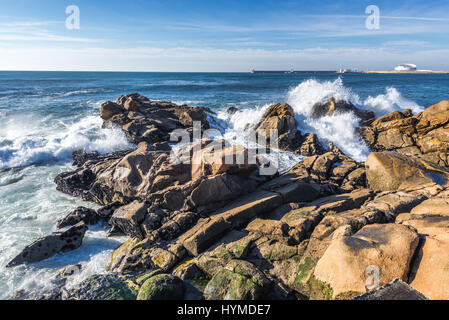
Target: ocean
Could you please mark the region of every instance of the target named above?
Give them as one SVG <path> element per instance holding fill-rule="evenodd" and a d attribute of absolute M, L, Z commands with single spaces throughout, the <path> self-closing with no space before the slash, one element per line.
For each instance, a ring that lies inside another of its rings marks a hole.
<path fill-rule="evenodd" d="M 101 223 L 89 229 L 81 247 L 69 253 L 61 254 L 35 264 L 6 269 L 6 264 L 31 242 L 56 230 L 56 221 L 80 205 L 97 209 L 94 203 L 87 203 L 56 191 L 53 179 L 57 174 L 71 169 L 71 155 L 74 150 L 97 151 L 104 153 L 132 147 L 119 129 L 101 129 L 102 121 L 98 115 L 100 104 L 107 100 L 114 100 L 123 94 L 137 92 L 153 100 L 166 100 L 181 104 L 208 107 L 218 114 L 211 119 L 226 138 L 244 139 L 243 131 L 246 126 L 257 122 L 271 103 L 288 102 L 293 108 L 301 130 L 305 132 L 315 132 L 323 139 L 331 140 L 347 154 L 362 162 L 370 152 L 356 133 L 357 120 L 351 113 L 315 119 L 309 117 L 312 106 L 332 96 L 352 102 L 360 108 L 372 110 L 379 116 L 395 110 L 410 108 L 416 113 L 437 102 L 449 99 L 449 75 L 427 74 L 355 74 L 315 73 L 286 74 L 212 73 L 138 73 L 88 72 L 0 72 L 0 299 L 6 299 L 19 290 L 40 292 L 51 287 L 51 282 L 57 269 L 77 263 L 83 264 L 82 272 L 72 279 L 67 286 L 73 286 L 92 274 L 105 273 L 112 252 L 125 238 L 106 238 L 107 226 Z M 282 169 L 286 170 L 299 161 L 302 157 L 280 152 Z M 231 105 L 241 110 L 231 116 L 225 112 Z"/>

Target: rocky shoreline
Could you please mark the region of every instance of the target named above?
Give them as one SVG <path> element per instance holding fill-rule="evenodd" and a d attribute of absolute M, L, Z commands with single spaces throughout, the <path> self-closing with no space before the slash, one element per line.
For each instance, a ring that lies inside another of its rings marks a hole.
<path fill-rule="evenodd" d="M 286 103 L 270 106 L 254 129 L 260 136 L 269 137 L 268 130 L 278 130 L 278 148 L 307 157 L 287 172 L 261 176 L 259 165 L 248 162 L 250 150 L 242 146 L 224 145 L 219 156 L 247 160 L 232 164 L 203 162 L 210 141 L 203 140 L 181 147 L 180 151 L 201 159 L 198 163 L 176 163 L 171 156 L 170 134 L 179 128 L 193 135 L 193 122 L 200 122 L 202 132 L 211 128 L 212 111 L 201 107 L 178 106 L 169 102 L 152 101 L 138 94 L 131 94 L 103 104 L 99 112 L 105 126 L 119 126 L 136 148 L 104 155 L 79 151 L 73 154 L 76 170 L 58 175 L 55 179 L 58 191 L 104 206 L 97 211 L 80 207 L 59 222 L 57 227 L 70 229 L 37 240 L 11 261 L 8 267 L 42 260 L 54 254 L 78 248 L 88 226 L 104 220 L 111 226 L 110 235 L 125 234 L 130 238 L 112 254 L 109 275 L 98 275 L 84 281 L 79 287 L 68 291 L 61 288 L 72 272 L 60 272 L 61 282 L 53 291 L 38 297 L 25 293 L 16 294 L 15 299 L 240 299 L 407 299 L 449 299 L 448 251 L 449 247 L 449 191 L 447 181 L 449 174 L 449 101 L 443 101 L 416 115 L 409 110 L 394 112 L 377 119 L 373 113 L 359 110 L 351 104 L 333 99 L 313 107 L 312 116 L 317 118 L 343 112 L 352 112 L 360 118 L 359 134 L 373 152 L 363 164 L 351 159 L 333 145 L 323 145 L 316 134 L 299 132 L 292 108 Z"/>

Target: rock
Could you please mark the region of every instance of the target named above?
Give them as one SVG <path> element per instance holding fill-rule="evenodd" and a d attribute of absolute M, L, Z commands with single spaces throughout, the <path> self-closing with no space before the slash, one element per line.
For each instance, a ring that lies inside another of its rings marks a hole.
<path fill-rule="evenodd" d="M 432 300 L 445 300 L 449 299 L 449 274 L 447 254 L 449 247 L 449 215 L 445 208 L 447 208 L 446 198 L 433 198 L 423 202 L 412 210 L 410 214 L 406 213 L 402 214 L 397 217 L 396 222 L 416 228 L 420 235 L 421 241 L 415 258 L 412 265 L 412 269 L 409 281 L 410 285 L 415 289 L 419 291 Z M 441 207 L 437 206 L 441 203 Z"/>
<path fill-rule="evenodd" d="M 24 248 L 21 253 L 8 263 L 7 267 L 13 267 L 25 263 L 34 263 L 48 258 L 57 253 L 71 251 L 81 246 L 84 235 L 88 228 L 82 221 L 66 231 L 62 232 L 56 232 L 51 235 L 41 238 Z"/>
<path fill-rule="evenodd" d="M 409 187 L 415 185 L 419 185 L 431 183 L 435 183 L 445 185 L 449 171 L 443 168 L 411 156 L 405 156 L 392 152 L 377 152 L 371 154 L 366 161 L 367 179 L 371 189 L 383 191 L 393 191 Z"/>
<path fill-rule="evenodd" d="M 101 155 L 97 152 L 96 151 L 92 152 L 85 152 L 81 150 L 77 150 L 79 151 L 74 151 L 72 154 L 73 161 L 73 165 L 79 167 L 83 166 L 87 161 L 95 160 L 99 158 L 100 156 Z"/>
<path fill-rule="evenodd" d="M 80 222 L 84 222 L 87 225 L 94 225 L 98 223 L 100 219 L 95 210 L 83 207 L 77 207 L 74 211 L 70 213 L 65 217 L 57 222 L 57 228 L 62 228 L 75 225 Z"/>
<path fill-rule="evenodd" d="M 311 115 L 309 115 L 313 118 L 320 118 L 326 116 L 331 116 L 335 114 L 342 113 L 352 112 L 363 121 L 367 121 L 373 119 L 374 119 L 374 113 L 370 111 L 360 110 L 355 107 L 351 102 L 341 101 L 343 100 L 337 101 L 333 96 L 325 103 L 319 103 L 315 104 L 312 108 Z"/>
<path fill-rule="evenodd" d="M 362 164 L 357 162 L 341 153 L 339 150 L 334 149 L 323 154 L 311 156 L 296 165 L 287 173 L 283 176 L 296 176 L 295 179 L 299 179 L 318 184 L 320 189 L 321 194 L 330 194 L 348 192 L 360 188 L 366 188 L 365 171 Z"/>
<path fill-rule="evenodd" d="M 204 290 L 204 295 L 207 300 L 262 300 L 271 288 L 271 281 L 259 270 L 252 264 L 246 261 L 236 260 L 232 260 L 220 271 L 211 279 Z"/>
<path fill-rule="evenodd" d="M 252 219 L 257 216 L 275 209 L 282 204 L 282 197 L 277 193 L 263 190 L 259 190 L 246 196 L 241 197 L 237 200 L 230 203 L 221 209 L 220 209 L 214 213 L 214 218 L 222 218 L 231 224 L 235 229 L 247 224 Z"/>
<path fill-rule="evenodd" d="M 110 270 L 113 272 L 117 272 L 123 274 L 138 274 L 150 270 L 161 270 L 165 272 L 175 266 L 183 257 L 182 252 L 177 252 L 175 246 L 162 245 L 147 239 L 140 241 L 136 238 L 131 238 L 114 251 L 111 259 Z"/>
<path fill-rule="evenodd" d="M 368 126 L 362 127 L 359 131 L 361 135 L 373 151 L 383 151 L 387 150 L 406 155 L 410 155 L 441 166 L 449 166 L 449 160 L 448 155 L 449 149 L 449 140 L 448 136 L 449 124 L 449 101 L 443 101 L 428 108 L 423 112 L 414 117 L 409 109 L 401 112 L 393 112 L 374 121 Z"/>
<path fill-rule="evenodd" d="M 192 126 L 194 121 L 200 122 L 203 124 L 208 123 L 206 114 L 202 108 L 197 108 L 193 107 L 186 110 L 180 114 L 179 118 L 179 122 L 184 126 L 189 127 L 187 126 Z"/>
<path fill-rule="evenodd" d="M 137 144 L 144 141 L 154 146 L 155 149 L 164 148 L 167 152 L 168 148 L 167 143 L 170 138 L 170 134 L 176 129 L 189 129 L 191 133 L 192 121 L 201 121 L 201 129 L 205 130 L 210 128 L 207 118 L 206 109 L 196 107 L 180 106 L 173 103 L 161 101 L 152 101 L 145 97 L 136 93 L 122 96 L 116 101 L 122 108 L 122 112 L 114 115 L 110 118 L 106 119 L 105 125 L 110 124 L 115 124 L 122 128 L 130 142 Z"/>
<path fill-rule="evenodd" d="M 316 134 L 310 133 L 309 134 L 305 134 L 302 138 L 300 144 L 299 149 L 294 152 L 296 153 L 304 156 L 308 156 L 319 155 L 326 153 L 325 149 L 319 141 L 318 137 Z"/>
<path fill-rule="evenodd" d="M 115 226 L 121 230 L 127 235 L 141 239 L 141 240 L 145 238 L 145 235 L 142 231 L 140 225 L 144 220 L 147 213 L 148 205 L 145 203 L 137 200 L 129 204 L 121 207 L 114 211 L 112 216 L 108 222 L 113 226 Z"/>
<path fill-rule="evenodd" d="M 428 198 L 421 194 L 410 193 L 406 192 L 399 191 L 394 193 L 387 192 L 379 194 L 375 199 L 366 203 L 363 207 L 365 209 L 376 211 L 390 212 L 395 215 L 406 212 L 410 212 L 414 207 L 418 206 Z"/>
<path fill-rule="evenodd" d="M 286 102 L 281 104 L 275 104 L 270 106 L 263 115 L 261 120 L 255 127 L 257 134 L 264 137 L 269 138 L 271 130 L 276 130 L 278 134 L 278 144 L 281 149 L 286 150 L 295 151 L 299 146 L 301 138 L 301 134 L 297 127 L 297 122 L 295 118 L 293 109 Z"/>
<path fill-rule="evenodd" d="M 430 107 L 425 110 L 422 114 L 418 116 L 419 122 L 416 127 L 419 133 L 425 133 L 430 131 L 438 127 L 445 125 L 449 122 L 449 101 L 442 101 Z"/>
<path fill-rule="evenodd" d="M 410 300 L 427 300 L 427 298 L 421 293 L 417 291 L 400 279 L 396 279 L 391 282 L 377 289 L 371 291 L 362 295 L 353 298 L 353 300 L 403 300 L 401 301 Z"/>
<path fill-rule="evenodd" d="M 232 115 L 239 111 L 239 109 L 235 107 L 229 107 L 226 112 L 228 113 L 226 114 Z"/>
<path fill-rule="evenodd" d="M 147 280 L 145 282 L 140 289 L 136 300 L 182 300 L 184 296 L 185 288 L 183 281 L 177 277 L 170 275 L 164 274 L 160 274 L 154 276 Z"/>
<path fill-rule="evenodd" d="M 104 120 L 110 120 L 114 115 L 119 114 L 125 111 L 122 106 L 113 102 L 109 101 L 107 101 L 100 106 L 100 117 Z"/>
<path fill-rule="evenodd" d="M 114 275 L 95 275 L 82 282 L 79 287 L 70 291 L 67 296 L 66 300 L 136 300 L 136 292 L 129 288 L 125 281 Z"/>
<path fill-rule="evenodd" d="M 261 186 L 262 189 L 275 192 L 281 195 L 284 203 L 295 202 L 308 202 L 317 199 L 320 195 L 320 190 L 318 186 L 313 184 L 308 183 L 302 180 L 299 180 L 289 184 L 285 185 L 281 185 L 277 184 L 277 181 L 282 179 L 282 177 L 279 179 L 275 179 L 266 184 Z"/>
<path fill-rule="evenodd" d="M 178 277 L 182 279 L 182 280 L 201 279 L 206 277 L 204 273 L 201 270 L 194 262 L 190 261 L 188 261 L 175 268 L 173 272 L 173 275 Z"/>
<path fill-rule="evenodd" d="M 209 247 L 225 233 L 231 229 L 231 224 L 221 217 L 214 218 L 207 220 L 200 221 L 197 225 L 184 235 L 185 239 L 182 243 L 183 245 L 190 254 L 195 256 Z"/>
<path fill-rule="evenodd" d="M 434 215 L 445 216 L 449 217 L 449 199 L 436 197 L 437 198 L 432 198 L 424 201 L 418 205 L 411 209 L 410 213 L 413 215 Z"/>
<path fill-rule="evenodd" d="M 315 267 L 311 288 L 311 299 L 323 299 L 327 298 L 340 299 L 347 299 L 366 292 L 367 275 L 366 271 L 369 266 L 374 266 L 380 270 L 379 281 L 381 286 L 397 278 L 408 281 L 409 267 L 419 241 L 418 235 L 412 228 L 396 224 L 368 225 L 352 236 L 335 238 Z"/>
<path fill-rule="evenodd" d="M 81 264 L 76 264 L 74 265 L 69 266 L 59 269 L 58 272 L 57 271 L 59 277 L 63 278 L 67 278 L 78 274 L 81 272 L 82 266 Z"/>

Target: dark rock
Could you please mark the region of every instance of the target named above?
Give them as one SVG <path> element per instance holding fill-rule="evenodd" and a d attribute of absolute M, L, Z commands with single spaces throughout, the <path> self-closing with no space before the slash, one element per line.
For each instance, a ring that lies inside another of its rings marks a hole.
<path fill-rule="evenodd" d="M 428 300 L 425 296 L 416 290 L 411 287 L 406 283 L 399 279 L 396 279 L 391 282 L 377 289 L 371 291 L 362 295 L 353 298 L 353 300 Z"/>
<path fill-rule="evenodd" d="M 8 263 L 7 267 L 13 267 L 25 263 L 34 263 L 48 258 L 57 253 L 71 251 L 81 246 L 84 235 L 88 228 L 82 221 L 66 231 L 62 232 L 57 232 L 37 240 L 28 246 L 17 256 L 10 262 Z"/>
<path fill-rule="evenodd" d="M 77 150 L 79 151 L 75 151 L 72 153 L 73 161 L 73 165 L 79 167 L 83 166 L 87 161 L 96 160 L 100 156 L 98 152 L 94 151 L 95 152 L 85 152 L 81 150 Z"/>
<path fill-rule="evenodd" d="M 140 289 L 136 300 L 182 300 L 184 297 L 185 289 L 184 282 L 179 278 L 171 275 L 163 274 L 158 275 L 154 276 L 147 280 L 145 282 Z"/>
<path fill-rule="evenodd" d="M 98 223 L 100 219 L 95 210 L 83 207 L 79 207 L 65 217 L 57 222 L 57 228 L 63 228 L 68 226 L 72 226 L 80 222 L 84 222 L 87 225 L 94 225 Z"/>
<path fill-rule="evenodd" d="M 126 283 L 125 281 L 114 275 L 96 275 L 82 282 L 79 287 L 68 292 L 66 300 L 135 300 L 137 295 Z"/>
<path fill-rule="evenodd" d="M 330 116 L 335 114 L 342 113 L 352 112 L 364 122 L 371 121 L 375 119 L 374 113 L 371 111 L 362 110 L 358 109 L 350 102 L 342 101 L 337 101 L 333 96 L 325 103 L 318 103 L 313 106 L 311 114 L 311 118 L 320 118 L 326 116 Z"/>
<path fill-rule="evenodd" d="M 207 300 L 256 300 L 263 299 L 271 289 L 272 283 L 265 275 L 265 274 L 250 262 L 239 260 L 232 260 L 211 279 L 204 290 L 204 295 Z"/>
<path fill-rule="evenodd" d="M 291 106 L 290 107 L 287 103 L 275 104 L 269 107 L 264 114 L 260 122 L 255 127 L 257 135 L 265 137 L 268 141 L 272 130 L 276 130 L 278 134 L 278 144 L 280 149 L 284 150 L 295 151 L 299 146 L 301 139 L 301 134 L 297 127 L 297 122 L 294 116 L 294 112 Z"/>
<path fill-rule="evenodd" d="M 239 111 L 239 109 L 235 107 L 229 107 L 226 112 L 230 115 L 232 115 Z"/>
<path fill-rule="evenodd" d="M 310 133 L 303 136 L 300 143 L 299 149 L 294 152 L 297 153 L 301 155 L 306 156 L 320 155 L 326 153 L 325 149 L 319 141 L 318 136 L 315 134 Z"/>

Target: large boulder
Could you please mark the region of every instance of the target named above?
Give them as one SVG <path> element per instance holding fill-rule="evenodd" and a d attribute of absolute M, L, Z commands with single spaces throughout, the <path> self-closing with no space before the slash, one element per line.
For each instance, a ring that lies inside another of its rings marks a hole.
<path fill-rule="evenodd" d="M 294 117 L 294 112 L 291 106 L 286 103 L 276 104 L 272 105 L 267 109 L 262 117 L 262 119 L 255 127 L 258 133 L 266 137 L 270 136 L 269 130 L 277 130 L 279 135 L 287 133 L 295 134 L 297 130 L 297 123 Z"/>
<path fill-rule="evenodd" d="M 204 295 L 207 300 L 258 300 L 263 299 L 270 289 L 271 285 L 271 281 L 256 267 L 249 262 L 240 260 L 232 260 L 211 279 L 204 290 Z"/>
<path fill-rule="evenodd" d="M 64 299 L 69 300 L 135 300 L 137 295 L 135 291 L 128 286 L 126 282 L 117 276 L 113 275 L 95 275 L 85 280 L 76 288 L 69 291 Z"/>
<path fill-rule="evenodd" d="M 381 287 L 364 294 L 357 297 L 353 298 L 353 300 L 380 300 L 384 301 L 399 300 L 403 301 L 408 300 L 427 300 L 427 298 L 421 293 L 414 289 L 405 282 L 399 279 L 396 279 L 391 282 Z"/>
<path fill-rule="evenodd" d="M 418 234 L 411 227 L 395 224 L 376 224 L 366 226 L 352 236 L 344 236 L 336 237 L 316 265 L 313 276 L 311 288 L 311 299 L 347 299 L 366 292 L 367 286 L 367 271 L 369 267 L 379 270 L 378 282 L 381 286 L 397 278 L 407 281 L 411 262 L 419 242 Z"/>
<path fill-rule="evenodd" d="M 181 246 L 161 244 L 159 244 L 147 239 L 141 241 L 137 238 L 131 238 L 125 242 L 113 252 L 109 269 L 114 272 L 122 274 L 140 274 L 149 270 L 161 270 L 165 272 L 172 268 L 177 262 L 183 258 L 185 252 Z"/>
<path fill-rule="evenodd" d="M 145 141 L 150 144 L 156 149 L 167 148 L 167 143 L 170 139 L 170 134 L 176 129 L 187 129 L 191 134 L 193 121 L 197 121 L 201 122 L 201 130 L 209 129 L 209 123 L 207 119 L 207 114 L 209 110 L 197 107 L 179 106 L 173 103 L 162 101 L 153 101 L 136 93 L 123 96 L 117 99 L 117 104 L 109 103 L 107 111 L 103 111 L 103 118 L 105 121 L 105 125 L 112 124 L 120 126 L 125 133 L 129 141 L 136 144 L 140 142 Z M 122 112 L 117 113 L 118 109 Z"/>
<path fill-rule="evenodd" d="M 164 274 L 160 274 L 152 277 L 145 281 L 141 287 L 137 296 L 137 300 L 182 300 L 184 296 L 185 290 L 184 282 L 177 277 L 170 275 Z"/>
<path fill-rule="evenodd" d="M 258 184 L 269 178 L 269 176 L 260 176 L 257 166 L 249 161 L 248 149 L 238 146 L 227 146 L 226 142 L 222 140 L 213 142 L 204 140 L 191 145 L 183 146 L 176 154 L 154 151 L 148 143 L 142 142 L 135 151 L 128 153 L 120 158 L 109 157 L 97 162 L 88 162 L 74 172 L 61 174 L 55 179 L 59 190 L 105 205 L 117 202 L 124 204 L 137 200 L 149 203 L 171 211 L 190 211 L 199 208 L 203 211 L 212 210 L 223 205 L 239 196 L 254 190 Z M 216 144 L 220 144 L 225 148 L 219 148 Z"/>
<path fill-rule="evenodd" d="M 100 217 L 95 210 L 89 208 L 83 207 L 78 207 L 72 212 L 68 214 L 68 215 L 57 222 L 57 228 L 62 228 L 75 225 L 80 222 L 84 222 L 87 225 L 94 225 L 98 223 L 100 219 Z"/>
<path fill-rule="evenodd" d="M 115 115 L 120 114 L 125 111 L 123 107 L 120 105 L 116 103 L 109 101 L 107 101 L 100 106 L 100 117 L 104 120 L 109 120 Z"/>
<path fill-rule="evenodd" d="M 428 108 L 421 114 L 417 116 L 420 122 L 416 125 L 418 132 L 423 133 L 428 132 L 435 128 L 445 125 L 449 122 L 449 100 L 445 100 L 447 101 L 442 101 Z"/>
<path fill-rule="evenodd" d="M 410 282 L 411 286 L 433 300 L 445 300 L 449 299 L 449 261 L 447 255 L 449 248 L 449 206 L 446 197 L 436 197 L 423 202 L 412 210 L 411 213 L 405 213 L 398 216 L 396 222 L 416 228 L 422 240 L 412 267 Z"/>
<path fill-rule="evenodd" d="M 359 132 L 372 151 L 394 151 L 407 156 L 414 156 L 441 166 L 449 166 L 449 101 L 443 101 L 428 108 L 424 111 L 414 116 L 410 110 L 396 111 L 386 115 L 361 128 Z"/>
<path fill-rule="evenodd" d="M 112 216 L 109 221 L 111 225 L 116 227 L 128 236 L 135 237 L 142 239 L 146 236 L 141 229 L 141 225 L 147 215 L 147 211 L 148 207 L 146 203 L 137 201 L 121 207 L 114 211 Z"/>
<path fill-rule="evenodd" d="M 58 253 L 71 251 L 81 246 L 84 235 L 88 228 L 82 221 L 64 232 L 56 232 L 48 236 L 41 238 L 24 248 L 20 254 L 7 264 L 7 268 L 12 267 L 25 263 L 34 263 L 48 258 Z"/>
<path fill-rule="evenodd" d="M 425 185 L 425 184 L 434 183 L 445 185 L 449 174 L 448 170 L 433 164 L 412 156 L 406 156 L 391 152 L 377 152 L 371 154 L 367 159 L 365 164 L 368 183 L 370 187 L 375 190 L 386 191 L 394 191 L 412 186 Z"/>
<path fill-rule="evenodd" d="M 333 97 L 330 97 L 327 102 L 323 103 L 316 103 L 312 108 L 310 117 L 315 118 L 320 118 L 326 116 L 330 116 L 341 113 L 345 113 L 352 112 L 363 121 L 366 121 L 374 119 L 374 113 L 370 111 L 362 110 L 356 108 L 351 102 L 347 102 L 342 100 L 337 100 Z"/>

